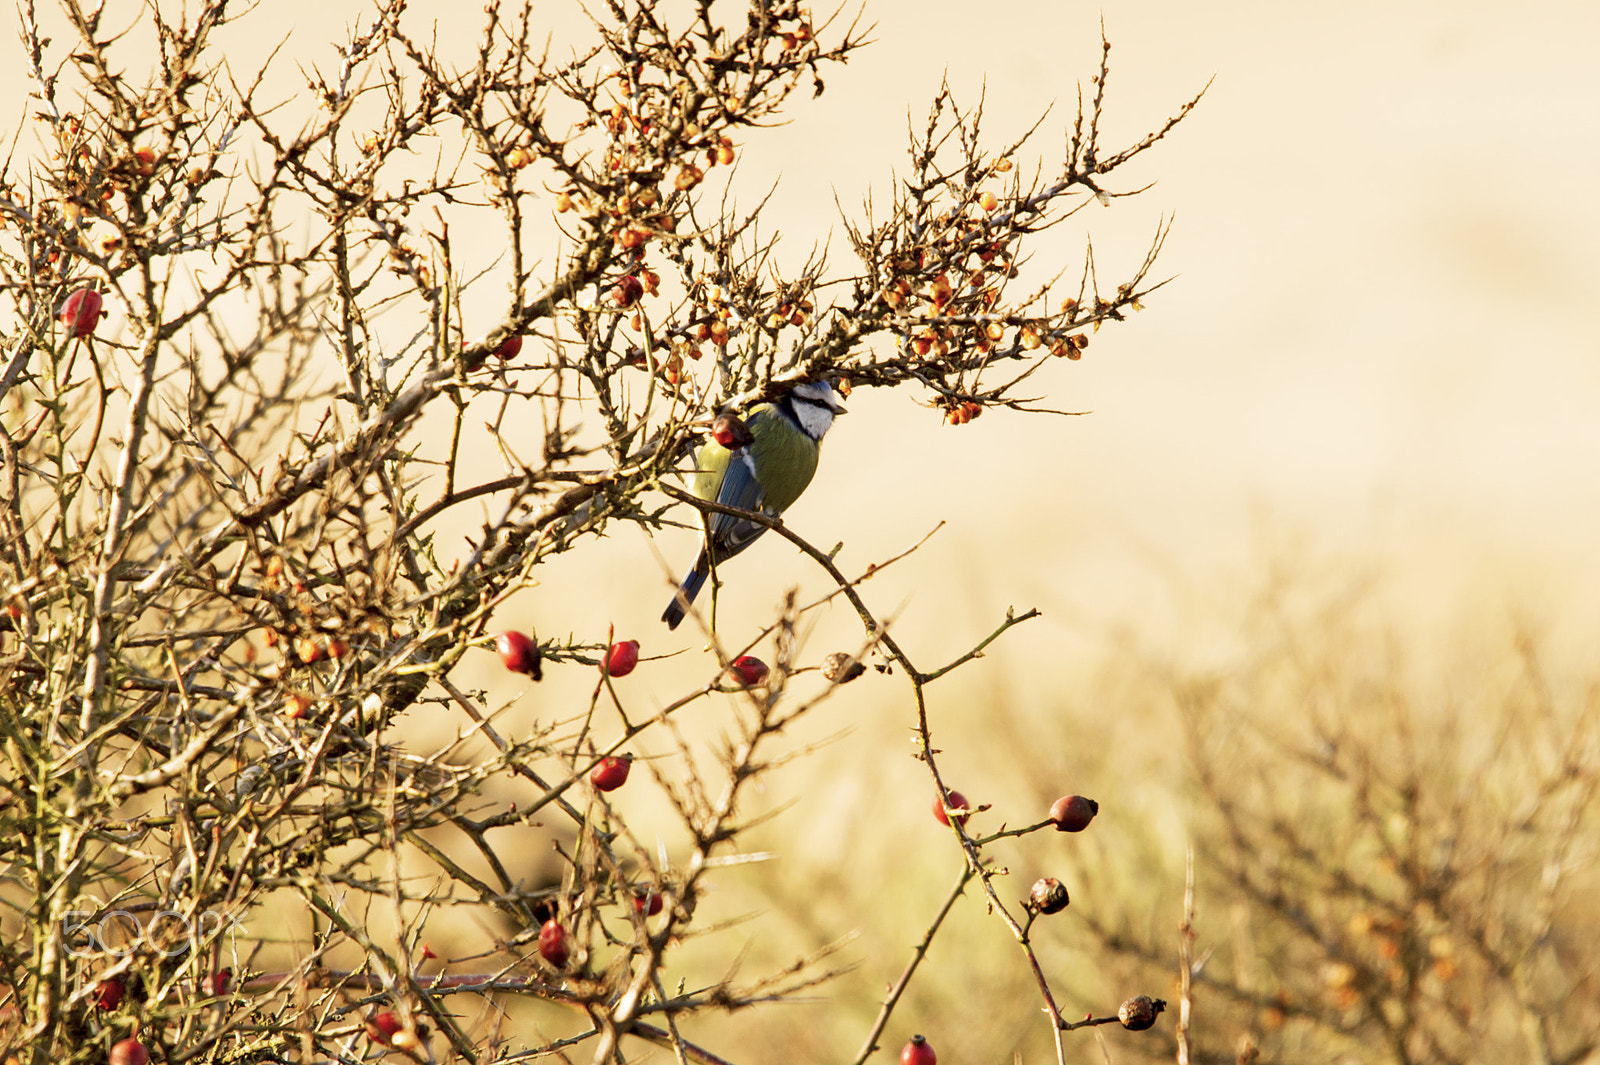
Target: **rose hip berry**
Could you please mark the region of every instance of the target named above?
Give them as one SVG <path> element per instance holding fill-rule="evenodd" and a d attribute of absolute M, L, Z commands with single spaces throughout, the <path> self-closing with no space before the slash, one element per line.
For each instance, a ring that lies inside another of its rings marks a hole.
<path fill-rule="evenodd" d="M 98 982 L 96 986 L 96 1003 L 99 1009 L 106 1010 L 114 1010 L 122 1001 L 125 995 L 126 985 L 124 979 L 119 976 L 105 979 Z"/>
<path fill-rule="evenodd" d="M 638 662 L 640 645 L 637 639 L 613 643 L 607 653 L 603 666 L 603 672 L 612 677 L 620 677 L 625 676 L 633 671 Z"/>
<path fill-rule="evenodd" d="M 730 663 L 728 673 L 743 687 L 753 687 L 763 682 L 769 674 L 769 668 L 761 659 L 748 655 L 741 655 Z"/>
<path fill-rule="evenodd" d="M 746 423 L 736 415 L 724 414 L 717 417 L 712 426 L 712 436 L 719 445 L 728 450 L 737 450 L 752 442 L 753 437 Z"/>
<path fill-rule="evenodd" d="M 1065 909 L 1069 904 L 1068 890 L 1054 877 L 1045 877 L 1035 881 L 1030 893 L 1030 904 L 1037 912 L 1047 915 L 1053 914 Z"/>
<path fill-rule="evenodd" d="M 903 1048 L 900 1057 L 900 1065 L 936 1065 L 937 1056 L 934 1050 L 921 1034 L 914 1034 Z"/>
<path fill-rule="evenodd" d="M 598 791 L 609 792 L 620 788 L 627 780 L 631 769 L 632 755 L 627 755 L 605 757 L 590 773 L 590 783 Z"/>
<path fill-rule="evenodd" d="M 130 1037 L 119 1041 L 112 1046 L 109 1053 L 109 1065 L 147 1065 L 149 1058 L 148 1049 L 136 1038 Z"/>
<path fill-rule="evenodd" d="M 1098 812 L 1098 803 L 1091 799 L 1076 795 L 1059 797 L 1050 809 L 1049 820 L 1054 823 L 1058 831 L 1077 832 L 1084 830 Z"/>
<path fill-rule="evenodd" d="M 968 812 L 955 815 L 956 822 L 964 826 L 970 815 L 970 808 L 964 795 L 957 790 L 948 790 L 947 795 L 947 801 L 942 802 L 936 797 L 933 808 L 934 815 L 940 823 L 948 826 L 950 822 L 950 816 L 946 811 L 947 807 L 953 809 L 967 808 Z"/>
<path fill-rule="evenodd" d="M 1124 1001 L 1118 1009 L 1118 1019 L 1126 1029 L 1136 1031 L 1146 1030 L 1153 1026 L 1157 1017 L 1165 1009 L 1166 1003 L 1162 1000 L 1140 995 Z"/>
<path fill-rule="evenodd" d="M 391 1043 L 395 1035 L 403 1029 L 403 1023 L 397 1014 L 392 1011 L 383 1011 L 370 1015 L 365 1024 L 367 1035 L 374 1041 L 385 1044 Z"/>
<path fill-rule="evenodd" d="M 59 321 L 67 328 L 70 337 L 83 337 L 91 335 L 99 322 L 102 312 L 103 298 L 99 292 L 92 288 L 85 287 L 74 291 L 65 300 L 58 314 Z"/>
<path fill-rule="evenodd" d="M 822 667 L 822 672 L 825 679 L 841 685 L 852 681 L 864 674 L 866 667 L 852 656 L 844 652 L 834 652 L 825 657 Z"/>
<path fill-rule="evenodd" d="M 569 960 L 570 954 L 566 930 L 556 919 L 549 919 L 541 926 L 538 938 L 538 949 L 540 954 L 549 964 L 558 969 L 564 968 Z"/>
<path fill-rule="evenodd" d="M 627 275 L 616 281 L 611 290 L 611 299 L 620 307 L 630 307 L 641 298 L 644 292 L 644 286 L 638 278 L 632 275 Z"/>
<path fill-rule="evenodd" d="M 540 680 L 542 675 L 539 649 L 536 641 L 519 632 L 509 631 L 503 633 L 498 637 L 496 647 L 506 669 L 513 672 L 529 675 L 535 681 Z"/>

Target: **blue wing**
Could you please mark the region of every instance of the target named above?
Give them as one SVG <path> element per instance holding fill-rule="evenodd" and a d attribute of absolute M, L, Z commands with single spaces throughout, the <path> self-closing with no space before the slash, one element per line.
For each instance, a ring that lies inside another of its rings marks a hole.
<path fill-rule="evenodd" d="M 720 504 L 745 510 L 759 511 L 764 509 L 765 491 L 755 475 L 750 447 L 742 448 L 731 456 L 715 501 Z M 765 526 L 725 514 L 707 514 L 711 545 L 719 562 L 740 552 L 767 530 Z"/>
<path fill-rule="evenodd" d="M 708 534 L 707 545 L 702 547 L 694 565 L 684 578 L 679 589 L 661 617 L 670 628 L 675 628 L 684 618 L 687 605 L 693 602 L 710 576 L 713 554 L 718 564 L 741 551 L 767 530 L 764 526 L 726 514 L 706 512 L 705 517 Z M 746 446 L 730 456 L 714 502 L 745 510 L 762 510 L 766 494 L 754 474 L 750 449 Z"/>

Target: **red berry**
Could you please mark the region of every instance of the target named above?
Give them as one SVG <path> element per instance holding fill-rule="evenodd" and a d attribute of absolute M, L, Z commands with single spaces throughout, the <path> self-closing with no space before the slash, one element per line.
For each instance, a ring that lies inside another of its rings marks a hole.
<path fill-rule="evenodd" d="M 538 645 L 536 641 L 517 631 L 508 631 L 499 635 L 496 646 L 505 667 L 510 671 L 529 675 L 535 681 L 540 680 L 542 675 Z"/>
<path fill-rule="evenodd" d="M 620 307 L 630 307 L 639 300 L 643 294 L 644 288 L 642 282 L 636 277 L 632 275 L 627 275 L 616 281 L 611 290 L 611 298 Z"/>
<path fill-rule="evenodd" d="M 647 890 L 635 894 L 633 898 L 633 905 L 637 913 L 646 916 L 653 916 L 659 913 L 664 905 L 660 894 L 652 890 Z"/>
<path fill-rule="evenodd" d="M 964 826 L 970 814 L 967 800 L 963 794 L 955 790 L 947 791 L 948 802 L 942 802 L 936 798 L 933 808 L 934 814 L 940 823 L 948 826 L 950 822 L 949 816 L 946 811 L 946 807 L 953 808 L 968 808 L 969 812 L 956 815 L 957 822 Z"/>
<path fill-rule="evenodd" d="M 507 360 L 515 358 L 521 351 L 523 339 L 520 335 L 510 335 L 504 339 L 493 354 L 500 359 Z"/>
<path fill-rule="evenodd" d="M 565 929 L 557 920 L 551 919 L 542 924 L 538 937 L 538 949 L 540 954 L 549 964 L 558 969 L 564 968 L 569 960 L 568 938 Z"/>
<path fill-rule="evenodd" d="M 1076 795 L 1060 797 L 1050 808 L 1049 820 L 1054 822 L 1058 831 L 1077 832 L 1084 830 L 1098 812 L 1098 803 L 1091 799 Z"/>
<path fill-rule="evenodd" d="M 366 1033 L 374 1041 L 386 1044 L 390 1043 L 396 1034 L 402 1030 L 403 1024 L 398 1015 L 391 1011 L 383 1011 L 371 1015 L 366 1022 Z"/>
<path fill-rule="evenodd" d="M 606 756 L 590 773 L 590 784 L 598 790 L 604 792 L 609 792 L 620 788 L 627 780 L 631 769 L 632 755 Z"/>
<path fill-rule="evenodd" d="M 628 640 L 612 644 L 607 653 L 603 666 L 603 672 L 612 677 L 622 677 L 632 672 L 638 662 L 640 643 L 636 640 Z"/>
<path fill-rule="evenodd" d="M 126 985 L 124 979 L 119 976 L 99 981 L 96 986 L 96 1005 L 103 1010 L 115 1010 L 124 998 Z"/>
<path fill-rule="evenodd" d="M 730 664 L 728 672 L 742 687 L 753 687 L 763 682 L 769 674 L 769 667 L 758 658 L 748 655 L 741 655 Z"/>
<path fill-rule="evenodd" d="M 902 1050 L 900 1058 L 901 1065 L 936 1065 L 937 1056 L 933 1048 L 929 1045 L 921 1034 L 914 1034 Z"/>
<path fill-rule="evenodd" d="M 208 996 L 219 996 L 228 994 L 232 973 L 230 968 L 224 967 L 203 979 L 200 986 L 201 994 Z"/>
<path fill-rule="evenodd" d="M 729 450 L 736 450 L 751 443 L 753 436 L 743 420 L 732 414 L 722 414 L 714 421 L 712 427 L 712 435 L 718 444 Z"/>
<path fill-rule="evenodd" d="M 103 300 L 101 294 L 93 288 L 85 287 L 72 292 L 64 302 L 58 314 L 58 318 L 67 329 L 70 337 L 84 337 L 92 334 L 101 317 Z"/>
<path fill-rule="evenodd" d="M 148 1049 L 136 1038 L 130 1037 L 119 1041 L 111 1047 L 109 1055 L 110 1065 L 147 1065 L 149 1058 Z"/>

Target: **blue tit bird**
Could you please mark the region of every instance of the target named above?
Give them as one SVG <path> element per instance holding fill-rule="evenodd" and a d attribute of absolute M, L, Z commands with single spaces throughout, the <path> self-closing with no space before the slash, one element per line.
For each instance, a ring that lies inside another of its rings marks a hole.
<path fill-rule="evenodd" d="M 754 406 L 743 418 L 749 442 L 730 441 L 732 449 L 711 438 L 698 451 L 693 491 L 702 499 L 776 517 L 796 501 L 811 481 L 817 468 L 821 441 L 836 416 L 846 412 L 833 388 L 825 381 L 800 384 L 779 400 Z M 713 564 L 719 565 L 746 548 L 767 530 L 763 525 L 726 514 L 706 512 L 706 539 L 695 563 L 662 616 L 669 628 L 676 628 L 711 573 Z"/>

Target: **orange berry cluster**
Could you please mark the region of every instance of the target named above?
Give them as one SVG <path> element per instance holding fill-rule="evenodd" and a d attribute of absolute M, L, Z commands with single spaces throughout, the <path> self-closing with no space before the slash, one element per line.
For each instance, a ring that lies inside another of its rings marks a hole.
<path fill-rule="evenodd" d="M 951 405 L 946 409 L 945 420 L 949 425 L 963 425 L 980 416 L 983 410 L 982 404 L 972 401 L 965 401 Z"/>

